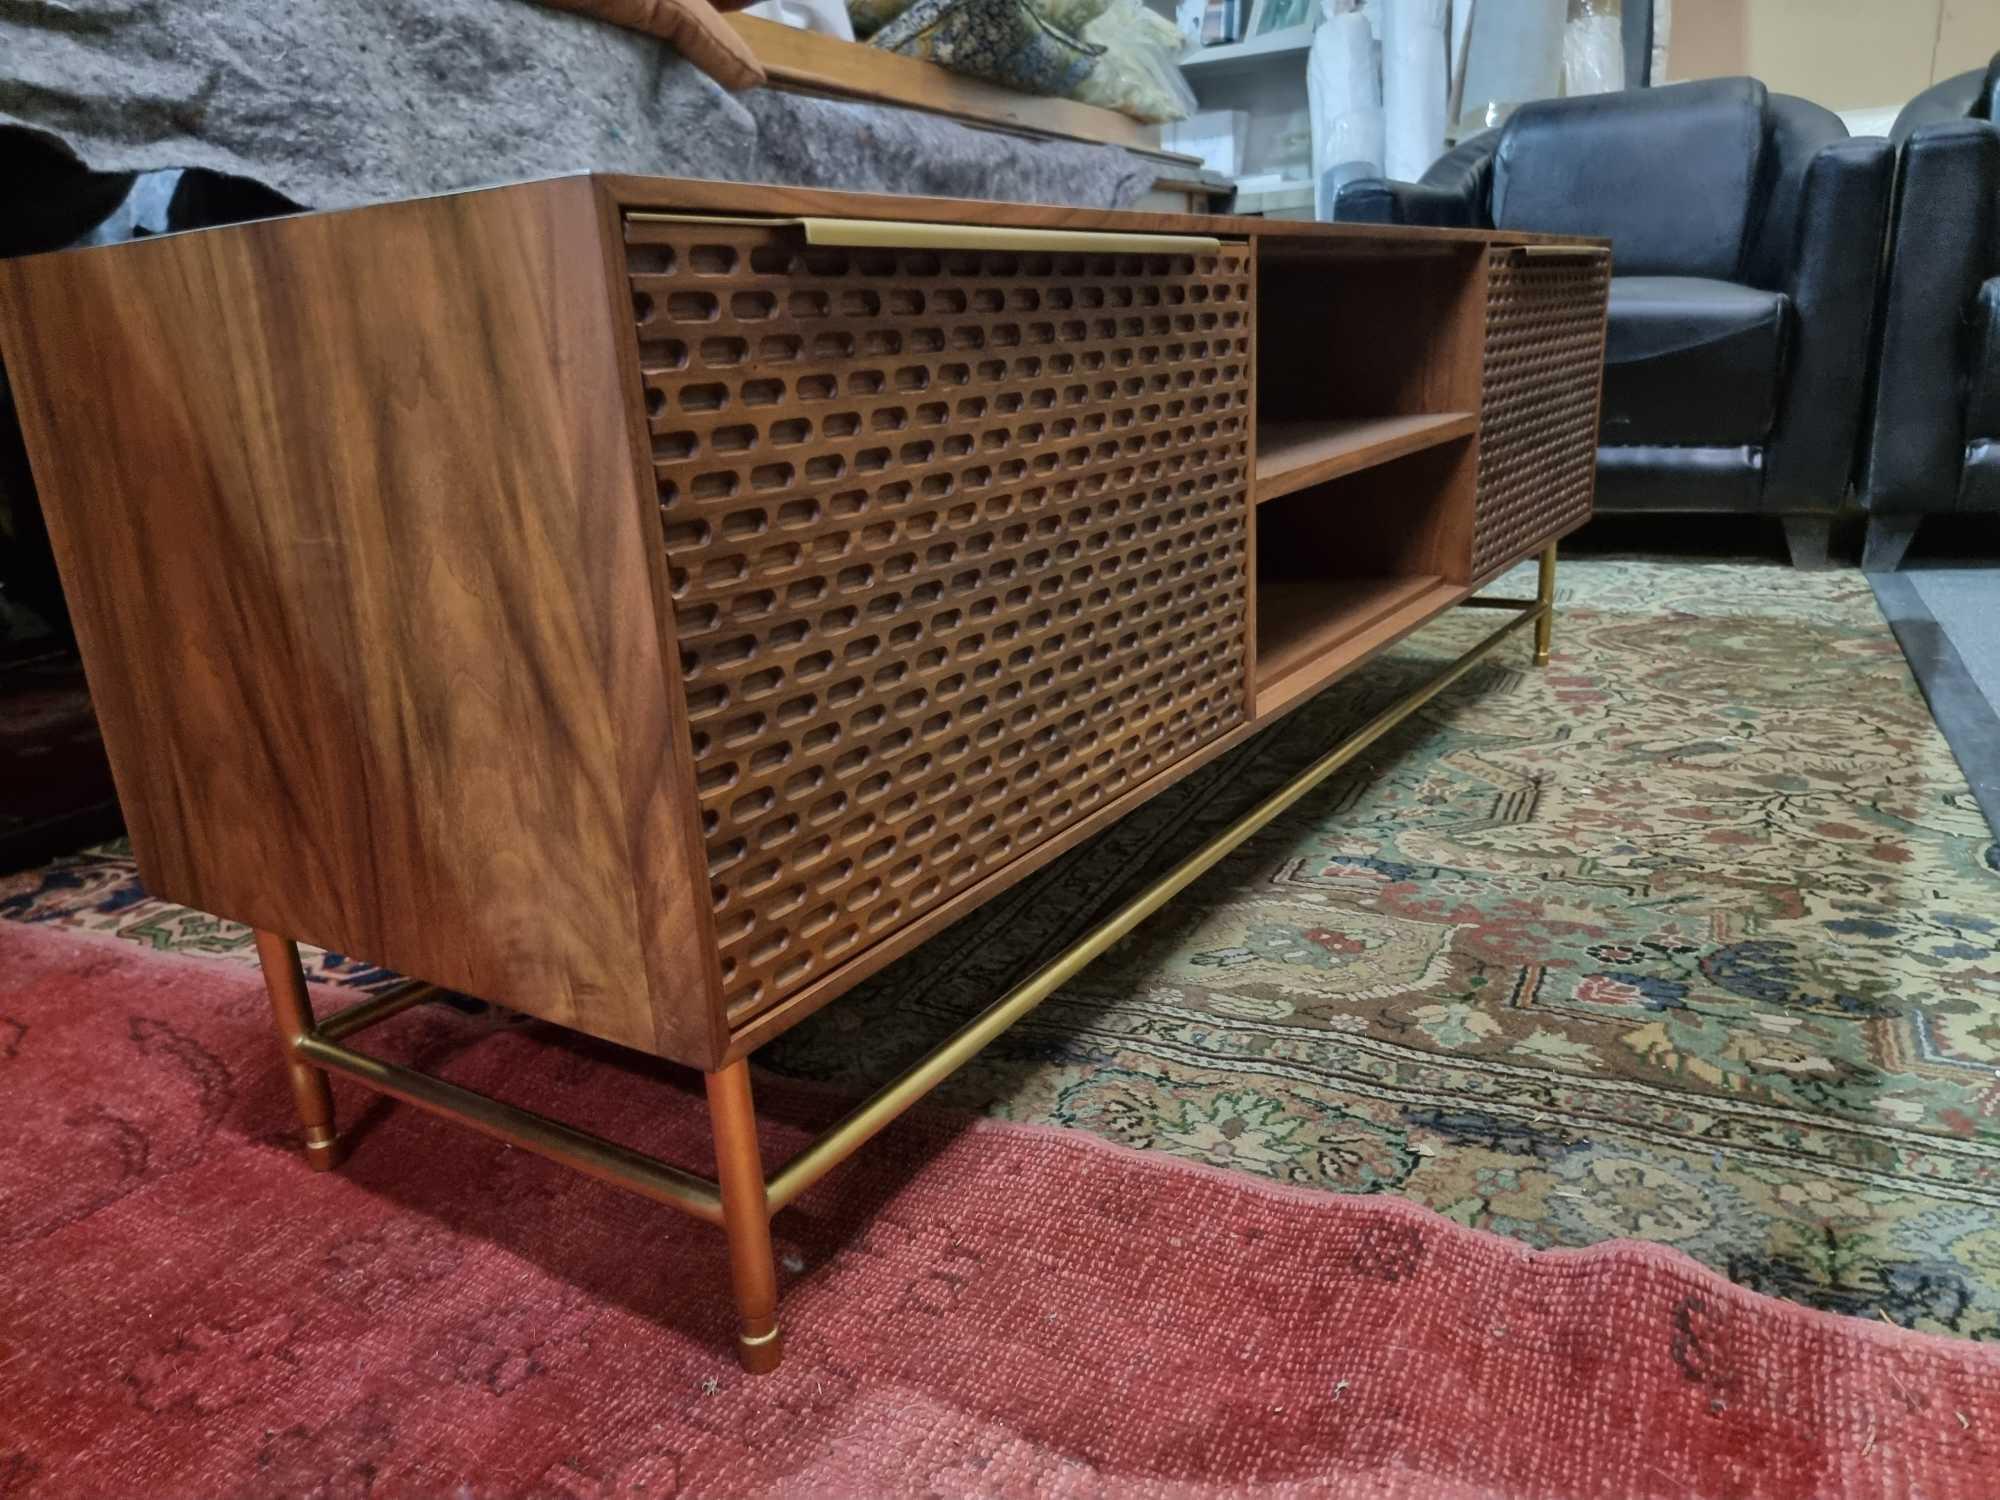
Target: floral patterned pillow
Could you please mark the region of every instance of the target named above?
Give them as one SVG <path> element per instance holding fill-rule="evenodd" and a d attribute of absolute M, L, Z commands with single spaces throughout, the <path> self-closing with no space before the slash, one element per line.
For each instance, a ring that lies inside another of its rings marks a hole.
<path fill-rule="evenodd" d="M 916 0 L 870 38 L 874 45 L 1025 92 L 1066 97 L 1091 72 L 1103 50 L 1080 41 L 1046 19 L 1026 0 Z"/>

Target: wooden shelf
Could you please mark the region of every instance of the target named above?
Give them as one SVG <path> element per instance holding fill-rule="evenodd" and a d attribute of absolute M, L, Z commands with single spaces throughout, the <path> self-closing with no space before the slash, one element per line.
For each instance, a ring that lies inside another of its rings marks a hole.
<path fill-rule="evenodd" d="M 1476 412 L 1449 412 L 1429 415 L 1347 419 L 1258 421 L 1255 472 L 1257 502 L 1262 503 L 1379 464 L 1473 435 L 1479 423 Z"/>
<path fill-rule="evenodd" d="M 1290 56 L 1301 70 L 1312 39 L 1313 26 L 1304 25 L 1254 36 L 1241 42 L 1189 49 L 1181 55 L 1180 65 L 1184 70 L 1195 71 L 1210 77 L 1259 68 L 1276 59 Z"/>
<path fill-rule="evenodd" d="M 1259 581 L 1256 587 L 1256 716 L 1260 719 L 1288 707 L 1321 688 L 1454 602 L 1464 591 L 1434 575 Z"/>

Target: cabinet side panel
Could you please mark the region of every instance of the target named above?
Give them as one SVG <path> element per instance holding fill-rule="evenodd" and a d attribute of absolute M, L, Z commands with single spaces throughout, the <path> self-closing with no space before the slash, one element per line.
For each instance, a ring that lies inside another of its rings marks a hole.
<path fill-rule="evenodd" d="M 1593 505 L 1610 265 L 1609 253 L 1593 250 L 1538 259 L 1520 250 L 1496 248 L 1489 252 L 1489 278 L 1481 404 L 1476 512 L 1473 531 L 1471 577 L 1479 578 L 1573 529 L 1589 517 Z"/>
<path fill-rule="evenodd" d="M 658 537 L 635 471 L 602 263 L 601 227 L 588 181 L 572 180 L 239 227 L 0 266 L 0 315 L 37 475 L 142 873 L 155 893 L 477 994 L 611 1040 L 700 1063 L 719 1045 L 712 993 L 655 1010 L 649 957 L 702 951 L 707 881 L 687 864 L 678 764 L 647 555 Z"/>

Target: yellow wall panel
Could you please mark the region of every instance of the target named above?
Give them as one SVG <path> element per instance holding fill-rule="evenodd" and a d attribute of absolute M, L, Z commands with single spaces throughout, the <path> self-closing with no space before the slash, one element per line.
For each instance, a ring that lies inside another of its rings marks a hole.
<path fill-rule="evenodd" d="M 1994 55 L 2000 52 L 2000 0 L 1944 0 L 1937 42 L 1933 82 L 1967 71 L 1983 70 Z"/>
<path fill-rule="evenodd" d="M 1675 80 L 1746 74 L 1760 78 L 1774 91 L 1799 95 L 1837 110 L 1899 106 L 1934 81 L 1983 66 L 2000 47 L 2000 0 L 1672 0 L 1668 73 Z"/>

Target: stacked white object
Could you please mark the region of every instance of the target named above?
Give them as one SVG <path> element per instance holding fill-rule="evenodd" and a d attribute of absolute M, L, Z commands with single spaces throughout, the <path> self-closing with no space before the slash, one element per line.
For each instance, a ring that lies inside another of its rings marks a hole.
<path fill-rule="evenodd" d="M 1572 0 L 1563 39 L 1564 94 L 1571 97 L 1615 91 L 1624 88 L 1624 66 L 1621 13 L 1614 0 Z"/>
<path fill-rule="evenodd" d="M 1335 10 L 1338 0 L 1322 0 L 1325 15 L 1313 38 L 1307 63 L 1315 218 L 1331 219 L 1334 195 L 1343 182 L 1382 174 L 1384 163 L 1384 113 L 1379 89 L 1374 34 L 1365 12 Z"/>
<path fill-rule="evenodd" d="M 1462 125 L 1477 130 L 1502 119 L 1522 102 L 1556 97 L 1561 92 L 1564 25 L 1568 9 L 1567 0 L 1481 0 L 1470 22 Z"/>
<path fill-rule="evenodd" d="M 744 8 L 744 14 L 804 30 L 816 32 L 849 42 L 856 41 L 850 18 L 844 0 L 762 0 Z"/>
<path fill-rule="evenodd" d="M 1199 157 L 1208 169 L 1232 177 L 1243 171 L 1250 119 L 1249 112 L 1241 110 L 1217 109 L 1197 112 L 1180 121 L 1162 125 L 1162 146 L 1166 150 Z"/>
<path fill-rule="evenodd" d="M 1415 182 L 1443 152 L 1449 89 L 1446 52 L 1446 0 L 1383 0 L 1382 92 L 1384 116 L 1384 164 L 1387 177 Z"/>

